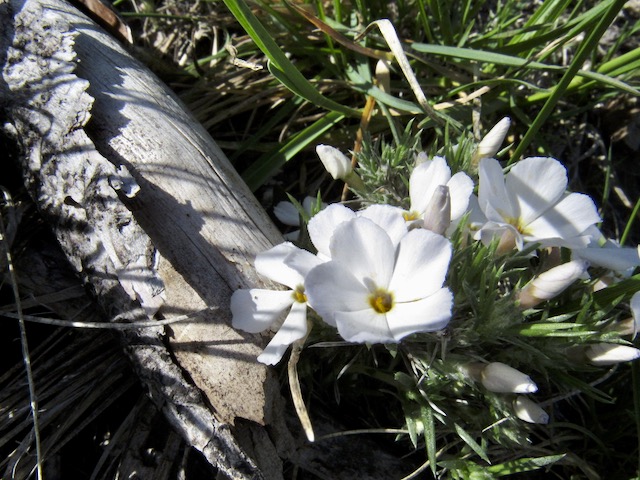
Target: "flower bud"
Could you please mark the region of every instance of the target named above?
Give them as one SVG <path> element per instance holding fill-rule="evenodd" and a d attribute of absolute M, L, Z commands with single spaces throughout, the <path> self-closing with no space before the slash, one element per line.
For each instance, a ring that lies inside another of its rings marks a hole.
<path fill-rule="evenodd" d="M 597 366 L 608 366 L 623 362 L 631 361 L 640 358 L 640 350 L 631 346 L 616 344 L 601 343 L 588 346 L 585 350 L 584 353 L 591 364 Z"/>
<path fill-rule="evenodd" d="M 493 157 L 499 150 L 502 144 L 510 126 L 510 119 L 505 117 L 496 124 L 485 136 L 480 142 L 477 147 L 474 156 L 474 163 L 477 163 L 480 159 L 488 157 Z"/>
<path fill-rule="evenodd" d="M 325 168 L 333 178 L 337 180 L 340 179 L 344 180 L 348 174 L 352 172 L 352 167 L 351 162 L 344 154 L 334 147 L 326 145 L 317 145 L 316 151 Z"/>
<path fill-rule="evenodd" d="M 554 298 L 567 288 L 575 281 L 583 276 L 586 270 L 587 266 L 586 262 L 579 260 L 573 260 L 550 269 L 541 274 L 526 285 L 518 294 L 517 298 L 522 309 L 530 308 L 544 301 Z"/>
<path fill-rule="evenodd" d="M 376 63 L 375 72 L 375 76 L 377 85 L 382 91 L 386 93 L 390 93 L 390 73 L 389 62 L 385 60 L 380 60 Z"/>
<path fill-rule="evenodd" d="M 514 402 L 513 406 L 515 415 L 520 419 L 528 423 L 547 424 L 549 421 L 549 416 L 538 404 L 526 397 L 522 396 L 518 396 Z"/>
<path fill-rule="evenodd" d="M 443 235 L 451 223 L 451 205 L 449 189 L 446 185 L 439 185 L 436 188 L 428 204 L 423 217 L 424 221 L 424 228 L 438 234 Z"/>
<path fill-rule="evenodd" d="M 498 362 L 494 362 L 487 365 L 481 372 L 481 382 L 487 390 L 498 393 L 533 393 L 537 391 L 537 385 L 533 382 L 529 376 L 503 363 Z"/>

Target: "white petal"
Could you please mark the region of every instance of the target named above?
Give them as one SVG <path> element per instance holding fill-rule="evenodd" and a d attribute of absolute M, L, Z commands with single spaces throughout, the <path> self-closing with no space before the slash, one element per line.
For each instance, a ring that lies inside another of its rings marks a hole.
<path fill-rule="evenodd" d="M 307 315 L 306 313 L 307 305 L 299 302 L 294 302 L 290 312 L 280 328 L 271 340 L 261 355 L 257 358 L 259 362 L 269 365 L 276 365 L 281 359 L 289 345 L 305 336 L 307 332 Z"/>
<path fill-rule="evenodd" d="M 403 215 L 403 210 L 397 207 L 386 205 L 372 205 L 357 213 L 357 215 L 371 220 L 383 229 L 390 238 L 396 247 L 401 239 L 407 232 L 407 225 Z"/>
<path fill-rule="evenodd" d="M 395 339 L 399 341 L 404 337 L 411 334 L 421 332 L 432 332 L 445 328 L 450 321 L 453 302 L 453 296 L 450 290 L 443 288 L 430 296 L 418 301 L 403 303 L 396 303 L 393 307 L 387 314 L 387 320 L 390 329 Z"/>
<path fill-rule="evenodd" d="M 636 333 L 640 330 L 640 290 L 631 297 L 630 301 L 630 305 L 634 326 L 633 336 L 635 337 Z"/>
<path fill-rule="evenodd" d="M 304 278 L 305 278 L 312 269 L 326 261 L 324 260 L 306 250 L 298 249 L 287 256 L 284 261 L 286 265 L 296 271 Z"/>
<path fill-rule="evenodd" d="M 566 169 L 557 160 L 547 157 L 530 157 L 517 162 L 506 176 L 506 187 L 512 203 L 516 209 L 513 217 L 520 219 L 521 225 L 526 225 L 536 219 L 548 209 L 557 203 L 565 192 L 567 185 Z"/>
<path fill-rule="evenodd" d="M 289 242 L 285 242 L 257 255 L 255 261 L 256 271 L 267 278 L 294 289 L 299 285 L 303 283 L 303 276 L 298 272 L 285 264 L 285 258 L 294 252 L 301 249 Z"/>
<path fill-rule="evenodd" d="M 286 201 L 282 201 L 275 205 L 273 209 L 274 214 L 279 221 L 286 225 L 293 226 L 300 226 L 300 218 L 299 213 L 295 206 L 290 202 Z"/>
<path fill-rule="evenodd" d="M 640 266 L 640 256 L 636 248 L 626 247 L 608 247 L 590 246 L 585 248 L 572 248 L 572 254 L 587 261 L 592 265 L 601 267 L 620 273 L 635 267 Z"/>
<path fill-rule="evenodd" d="M 347 341 L 363 343 L 394 343 L 396 342 L 388 327 L 385 314 L 380 314 L 370 308 L 364 310 L 347 312 L 341 311 L 335 313 L 335 318 L 339 334 Z"/>
<path fill-rule="evenodd" d="M 234 328 L 240 329 L 251 333 L 255 333 L 263 331 L 272 326 L 286 309 L 295 302 L 291 291 L 281 291 L 257 289 L 246 290 L 245 288 L 234 292 L 231 297 L 232 324 Z"/>
<path fill-rule="evenodd" d="M 425 210 L 429 201 L 432 197 L 436 187 L 440 185 L 446 185 L 451 177 L 451 171 L 443 157 L 435 157 L 430 161 L 426 161 L 415 167 L 410 177 L 410 183 L 409 187 L 411 206 L 411 210 L 422 214 Z"/>
<path fill-rule="evenodd" d="M 451 204 L 451 220 L 454 221 L 460 218 L 467 211 L 469 204 L 469 200 L 474 188 L 473 180 L 463 172 L 458 172 L 452 176 L 447 185 L 449 189 Z"/>
<path fill-rule="evenodd" d="M 352 172 L 352 167 L 351 162 L 344 154 L 334 147 L 326 145 L 318 145 L 316 148 L 316 152 L 326 169 L 334 179 L 344 179 L 348 173 Z"/>
<path fill-rule="evenodd" d="M 343 222 L 356 217 L 356 213 L 341 204 L 332 204 L 311 218 L 308 224 L 308 233 L 313 244 L 318 251 L 318 254 L 326 259 L 330 259 L 330 252 L 329 247 L 331 238 L 337 226 Z"/>
<path fill-rule="evenodd" d="M 331 258 L 339 262 L 355 276 L 372 290 L 378 287 L 386 288 L 389 284 L 393 270 L 395 255 L 395 248 L 390 238 L 384 230 L 367 218 L 360 217 L 341 224 L 336 230 L 332 238 L 330 246 Z"/>
<path fill-rule="evenodd" d="M 323 319 L 328 324 L 335 326 L 334 315 L 336 311 L 356 311 L 371 308 L 368 300 L 369 290 L 353 276 L 351 272 L 335 261 L 331 261 L 322 264 L 311 270 L 305 280 L 305 291 L 309 304 Z"/>
<path fill-rule="evenodd" d="M 587 228 L 601 221 L 600 217 L 597 212 L 595 205 L 592 199 L 586 195 L 577 193 L 571 193 L 565 197 L 552 208 L 548 210 L 541 216 L 530 224 L 526 225 L 524 234 L 525 240 L 533 242 L 541 240 L 554 239 L 570 240 L 581 235 Z"/>
<path fill-rule="evenodd" d="M 491 158 L 482 158 L 479 164 L 479 180 L 478 199 L 480 208 L 488 220 L 499 221 L 503 221 L 507 218 L 516 218 L 515 211 L 515 207 L 511 204 L 511 200 L 507 193 L 503 171 L 498 161 Z M 498 214 L 497 218 L 495 214 Z"/>
<path fill-rule="evenodd" d="M 395 301 L 402 302 L 417 300 L 428 296 L 437 291 L 442 287 L 447 273 L 452 252 L 451 243 L 444 237 L 427 230 L 417 229 L 410 232 L 404 237 L 400 244 L 392 279 L 389 285 L 389 290 L 393 292 Z"/>

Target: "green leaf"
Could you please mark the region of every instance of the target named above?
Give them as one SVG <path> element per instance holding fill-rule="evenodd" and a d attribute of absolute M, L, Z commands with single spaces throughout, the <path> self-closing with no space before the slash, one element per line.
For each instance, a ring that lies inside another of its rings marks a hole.
<path fill-rule="evenodd" d="M 459 437 L 481 458 L 485 461 L 490 464 L 491 463 L 486 453 L 482 447 L 472 438 L 470 434 L 463 429 L 458 423 L 454 423 L 454 427 Z"/>
<path fill-rule="evenodd" d="M 566 454 L 558 454 L 560 455 L 555 455 L 533 458 L 523 458 L 487 467 L 486 469 L 497 476 L 504 476 L 529 471 L 536 470 L 540 468 L 554 463 L 564 458 Z"/>

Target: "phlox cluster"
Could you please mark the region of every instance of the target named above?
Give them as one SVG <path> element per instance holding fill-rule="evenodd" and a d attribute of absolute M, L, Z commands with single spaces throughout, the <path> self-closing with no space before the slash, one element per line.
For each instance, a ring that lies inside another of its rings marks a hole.
<path fill-rule="evenodd" d="M 313 253 L 286 242 L 259 254 L 256 259 L 256 270 L 262 275 L 289 288 L 285 290 L 252 289 L 235 291 L 231 300 L 234 327 L 251 332 L 278 330 L 258 360 L 267 364 L 278 364 L 290 344 L 307 336 L 310 323 L 308 316 L 310 309 L 347 342 L 368 343 L 397 343 L 409 335 L 435 332 L 444 329 L 454 317 L 454 294 L 446 284 L 453 251 L 450 236 L 458 229 L 468 240 L 497 245 L 496 253 L 500 255 L 535 244 L 539 248 L 562 247 L 571 251 L 572 260 L 550 267 L 521 288 L 514 297 L 522 309 L 532 308 L 555 297 L 575 282 L 588 277 L 588 267 L 595 266 L 609 270 L 614 277 L 627 275 L 640 264 L 639 250 L 621 247 L 601 234 L 596 226 L 601 220 L 593 200 L 584 194 L 567 192 L 567 171 L 558 160 L 547 157 L 530 157 L 517 162 L 506 173 L 494 156 L 510 124 L 505 118 L 479 144 L 472 161 L 477 170 L 477 184 L 466 172 L 453 173 L 444 157 L 419 154 L 409 180 L 409 209 L 391 205 L 372 205 L 360 211 L 354 211 L 341 204 L 331 204 L 310 219 L 307 228 L 313 247 Z M 547 423 L 547 414 L 525 395 L 536 391 L 537 387 L 527 375 L 499 362 L 466 365 L 465 372 L 488 391 L 520 394 L 513 409 L 517 416 L 527 422 Z M 332 147 L 321 145 L 316 151 L 334 178 L 344 179 L 357 193 L 361 182 L 347 157 Z M 638 358 L 640 351 L 635 348 L 597 344 L 582 353 L 594 366 Z M 632 301 L 634 336 L 640 316 L 640 294 L 636 294 Z M 280 214 L 289 209 L 295 223 L 295 210 L 280 204 Z"/>

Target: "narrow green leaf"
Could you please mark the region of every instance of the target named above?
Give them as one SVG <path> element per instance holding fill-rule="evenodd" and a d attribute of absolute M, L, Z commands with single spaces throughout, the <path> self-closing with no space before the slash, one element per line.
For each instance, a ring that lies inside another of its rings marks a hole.
<path fill-rule="evenodd" d="M 323 108 L 349 116 L 359 116 L 359 111 L 333 101 L 322 95 L 302 74 L 287 57 L 243 0 L 223 0 L 228 8 L 259 48 L 267 57 L 269 61 L 269 70 L 281 83 L 295 94 L 300 96 L 312 103 Z"/>
<path fill-rule="evenodd" d="M 481 458 L 485 461 L 490 464 L 491 463 L 486 453 L 482 447 L 473 439 L 469 433 L 464 430 L 461 426 L 454 422 L 454 427 L 459 437 Z"/>
<path fill-rule="evenodd" d="M 294 136 L 290 140 L 275 151 L 262 156 L 253 164 L 242 173 L 243 178 L 250 188 L 254 191 L 258 188 L 280 168 L 295 155 L 315 141 L 329 129 L 344 119 L 345 115 L 335 112 L 330 112 L 311 125 Z"/>
<path fill-rule="evenodd" d="M 563 454 L 560 454 L 534 458 L 523 458 L 487 467 L 487 470 L 497 476 L 503 476 L 535 470 L 554 463 L 562 459 L 567 455 Z"/>
<path fill-rule="evenodd" d="M 431 409 L 426 407 L 421 407 L 421 414 L 424 427 L 424 435 L 427 452 L 427 456 L 432 473 L 436 476 L 436 461 L 437 457 L 436 453 L 436 437 L 434 417 Z"/>

